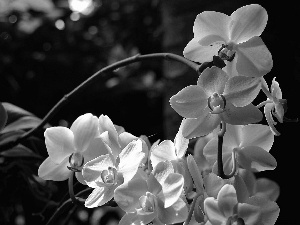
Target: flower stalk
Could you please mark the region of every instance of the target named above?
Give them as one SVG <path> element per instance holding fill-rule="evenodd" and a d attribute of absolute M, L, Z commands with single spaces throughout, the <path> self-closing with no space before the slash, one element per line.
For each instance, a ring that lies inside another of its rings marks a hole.
<path fill-rule="evenodd" d="M 226 123 L 222 121 L 220 125 L 221 127 L 221 129 L 219 133 L 218 134 L 218 153 L 217 158 L 218 172 L 218 176 L 222 178 L 223 179 L 229 179 L 234 176 L 234 175 L 236 172 L 236 166 L 235 151 L 232 152 L 232 156 L 233 164 L 232 171 L 227 176 L 224 172 L 223 165 L 223 161 L 222 156 L 223 156 L 222 152 L 223 142 L 223 138 L 226 131 Z"/>

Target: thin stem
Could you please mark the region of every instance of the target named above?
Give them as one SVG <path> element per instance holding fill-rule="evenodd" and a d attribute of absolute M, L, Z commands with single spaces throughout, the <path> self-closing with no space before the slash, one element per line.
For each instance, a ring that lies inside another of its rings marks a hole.
<path fill-rule="evenodd" d="M 193 200 L 191 205 L 190 208 L 187 218 L 183 225 L 188 225 L 190 221 L 193 214 L 196 202 L 198 198 L 201 194 L 197 194 Z"/>
<path fill-rule="evenodd" d="M 224 173 L 223 166 L 222 150 L 223 142 L 223 138 L 226 131 L 226 123 L 222 121 L 221 125 L 220 123 L 221 128 L 220 132 L 218 134 L 218 153 L 217 158 L 218 172 L 218 176 L 219 176 L 223 179 L 228 179 L 234 176 L 234 175 L 236 171 L 236 162 L 235 157 L 235 153 L 234 149 L 232 153 L 233 167 L 231 173 L 227 175 Z"/>
<path fill-rule="evenodd" d="M 74 171 L 71 171 L 70 176 L 68 182 L 69 194 L 71 199 L 73 203 L 73 204 L 80 205 L 84 205 L 84 201 L 85 202 L 83 199 L 76 197 L 75 197 L 74 193 L 73 184 L 73 180 L 75 173 Z"/>
<path fill-rule="evenodd" d="M 71 198 L 67 200 L 55 211 L 55 212 L 48 221 L 46 225 L 50 225 L 57 224 L 56 221 L 58 216 L 59 216 L 65 211 L 73 206 L 73 202 Z M 87 188 L 81 191 L 76 194 L 76 198 L 78 198 L 78 196 L 80 196 L 86 193 L 86 192 L 90 192 L 91 188 Z"/>
<path fill-rule="evenodd" d="M 92 84 L 105 73 L 111 72 L 121 67 L 137 62 L 147 60 L 159 59 L 172 60 L 179 62 L 186 65 L 194 70 L 198 73 L 200 73 L 207 67 L 212 65 L 212 63 L 204 63 L 200 65 L 189 60 L 181 56 L 175 54 L 169 53 L 152 53 L 154 54 L 142 55 L 136 55 L 120 61 L 103 68 L 94 74 L 62 98 L 45 116 L 39 125 L 33 128 L 15 140 L 7 143 L 1 146 L 1 149 L 5 150 L 10 148 L 18 144 L 44 127 L 47 122 L 68 102 Z"/>
<path fill-rule="evenodd" d="M 59 216 L 65 211 L 70 208 L 71 205 L 72 207 L 72 201 L 73 200 L 69 199 L 63 203 L 55 212 L 48 221 L 46 225 L 51 225 L 55 224 L 57 217 Z"/>

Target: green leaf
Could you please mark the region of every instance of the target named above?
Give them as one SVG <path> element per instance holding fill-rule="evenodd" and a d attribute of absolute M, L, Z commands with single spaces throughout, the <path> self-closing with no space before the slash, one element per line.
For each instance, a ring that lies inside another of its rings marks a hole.
<path fill-rule="evenodd" d="M 32 116 L 24 116 L 11 123 L 4 128 L 0 133 L 5 133 L 10 132 L 16 130 L 24 130 L 31 129 L 37 126 L 41 123 L 42 120 L 36 117 Z"/>
<path fill-rule="evenodd" d="M 7 121 L 7 113 L 3 105 L 0 103 L 0 132 L 1 130 L 5 125 Z"/>
<path fill-rule="evenodd" d="M 7 102 L 3 102 L 2 104 L 6 110 L 7 111 L 8 119 L 7 124 L 9 124 L 13 122 L 22 117 L 27 116 L 34 116 L 33 114 L 17 106 Z"/>
<path fill-rule="evenodd" d="M 38 158 L 42 159 L 42 157 L 34 153 L 33 151 L 26 147 L 20 144 L 11 149 L 0 152 L 0 156 L 12 158 L 21 157 L 29 157 Z"/>
<path fill-rule="evenodd" d="M 17 139 L 25 133 L 25 131 L 20 130 L 16 130 L 14 131 L 2 134 L 0 132 L 0 146 L 2 145 L 6 145 L 4 144 L 15 141 Z"/>

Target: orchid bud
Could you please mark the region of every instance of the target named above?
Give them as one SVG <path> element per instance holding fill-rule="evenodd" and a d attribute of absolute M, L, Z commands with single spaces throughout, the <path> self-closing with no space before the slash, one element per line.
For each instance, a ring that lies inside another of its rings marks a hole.
<path fill-rule="evenodd" d="M 198 195 L 199 194 L 203 194 L 204 193 L 203 182 L 202 176 L 196 163 L 192 155 L 188 155 L 187 158 L 187 162 L 189 171 L 191 175 L 197 190 Z"/>

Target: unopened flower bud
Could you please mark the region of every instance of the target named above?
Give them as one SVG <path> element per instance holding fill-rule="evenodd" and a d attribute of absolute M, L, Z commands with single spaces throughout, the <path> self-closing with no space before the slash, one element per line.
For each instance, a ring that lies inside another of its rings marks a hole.
<path fill-rule="evenodd" d="M 193 180 L 196 187 L 197 191 L 198 194 L 202 194 L 204 193 L 203 182 L 202 176 L 196 163 L 193 156 L 192 155 L 188 155 L 187 158 L 187 162 L 188 168 Z"/>

